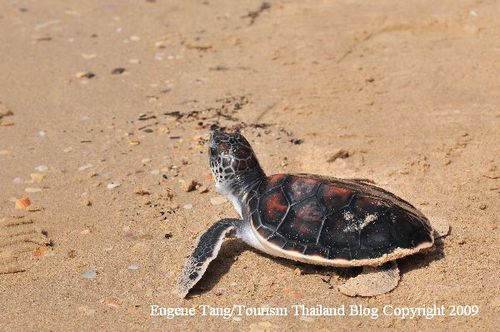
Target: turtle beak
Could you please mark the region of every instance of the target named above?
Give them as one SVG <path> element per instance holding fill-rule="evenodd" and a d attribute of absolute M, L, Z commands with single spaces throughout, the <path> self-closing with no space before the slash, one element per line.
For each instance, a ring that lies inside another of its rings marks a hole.
<path fill-rule="evenodd" d="M 210 137 L 209 144 L 210 148 L 217 148 L 217 144 L 220 140 L 220 136 L 221 137 L 223 133 L 218 126 L 214 125 L 212 125 L 210 129 Z"/>
<path fill-rule="evenodd" d="M 219 138 L 220 136 L 220 132 L 218 128 L 214 128 L 213 130 L 212 127 L 210 131 L 209 148 L 209 154 L 210 158 L 213 158 L 217 156 Z"/>
<path fill-rule="evenodd" d="M 220 134 L 221 131 L 219 127 L 215 124 L 210 127 L 210 133 L 211 137 L 212 137 L 217 134 Z"/>
<path fill-rule="evenodd" d="M 217 140 L 218 132 L 215 132 L 211 131 L 210 134 L 209 144 L 209 148 L 216 148 L 217 146 L 216 142 Z"/>

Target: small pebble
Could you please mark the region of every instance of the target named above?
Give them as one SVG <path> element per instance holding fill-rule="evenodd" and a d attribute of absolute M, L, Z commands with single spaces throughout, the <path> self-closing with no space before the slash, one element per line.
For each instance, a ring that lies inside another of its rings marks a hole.
<path fill-rule="evenodd" d="M 135 271 L 137 271 L 139 268 L 139 266 L 135 264 L 132 264 L 128 266 L 128 270 Z"/>
<path fill-rule="evenodd" d="M 298 139 L 294 138 L 290 140 L 291 143 L 295 145 L 299 145 L 303 143 L 304 141 L 302 139 Z"/>
<path fill-rule="evenodd" d="M 46 132 L 44 130 L 40 130 L 38 133 L 39 136 L 42 137 L 46 137 Z"/>
<path fill-rule="evenodd" d="M 13 182 L 16 184 L 23 184 L 24 182 L 24 180 L 22 178 L 18 177 L 17 177 L 13 179 Z"/>
<path fill-rule="evenodd" d="M 45 177 L 45 175 L 40 173 L 31 173 L 30 175 L 32 184 L 33 183 L 41 183 Z"/>
<path fill-rule="evenodd" d="M 83 278 L 88 279 L 95 279 L 97 275 L 96 271 L 94 270 L 86 270 L 80 274 Z"/>
<path fill-rule="evenodd" d="M 84 79 L 82 78 L 90 79 L 96 76 L 95 75 L 95 74 L 91 72 L 79 72 L 75 75 L 77 78 Z"/>
<path fill-rule="evenodd" d="M 141 190 L 138 190 L 134 193 L 141 196 L 151 195 L 149 194 L 151 194 L 150 191 L 143 189 L 139 189 Z"/>
<path fill-rule="evenodd" d="M 184 183 L 183 187 L 184 191 L 189 192 L 193 191 L 197 188 L 195 187 L 199 184 L 196 181 L 192 180 L 185 182 Z"/>
<path fill-rule="evenodd" d="M 165 49 L 166 47 L 166 45 L 164 41 L 159 41 L 155 43 L 155 47 L 159 49 Z"/>
<path fill-rule="evenodd" d="M 93 167 L 93 164 L 89 163 L 87 164 L 86 164 L 82 166 L 81 165 L 78 169 L 79 172 L 80 170 L 80 172 L 88 169 Z"/>
<path fill-rule="evenodd" d="M 41 188 L 31 187 L 27 187 L 26 189 L 25 187 L 25 192 L 30 193 L 37 193 L 42 191 L 42 189 Z"/>
<path fill-rule="evenodd" d="M 114 68 L 111 72 L 111 74 L 115 75 L 124 73 L 126 69 L 121 67 L 117 67 L 119 68 Z"/>
<path fill-rule="evenodd" d="M 198 192 L 201 193 L 205 193 L 209 191 L 208 187 L 207 187 L 204 185 L 199 185 L 197 188 Z"/>
<path fill-rule="evenodd" d="M 96 314 L 96 310 L 91 308 L 87 308 L 84 310 L 86 314 L 90 316 L 94 316 Z"/>
<path fill-rule="evenodd" d="M 107 189 L 111 190 L 121 185 L 121 183 L 117 181 L 113 181 L 107 184 Z"/>
<path fill-rule="evenodd" d="M 303 321 L 310 322 L 314 322 L 314 318 L 309 316 L 302 316 L 299 318 Z"/>
<path fill-rule="evenodd" d="M 168 134 L 170 133 L 170 129 L 167 127 L 161 127 L 157 130 L 161 133 L 164 134 Z"/>
<path fill-rule="evenodd" d="M 215 196 L 217 197 L 212 197 L 210 200 L 211 204 L 214 205 L 219 205 L 223 204 L 228 201 L 223 197 L 221 196 Z"/>
<path fill-rule="evenodd" d="M 33 251 L 32 256 L 36 258 L 46 257 L 47 256 L 52 255 L 49 248 L 46 246 L 40 246 Z"/>
<path fill-rule="evenodd" d="M 43 207 L 37 206 L 29 206 L 26 210 L 29 212 L 36 212 L 43 211 L 44 209 Z"/>
<path fill-rule="evenodd" d="M 342 149 L 340 149 L 329 157 L 327 160 L 328 163 L 331 163 L 338 159 L 345 159 L 349 157 L 351 155 L 349 151 Z"/>
<path fill-rule="evenodd" d="M 182 207 L 185 209 L 192 209 L 193 207 L 193 205 L 191 204 L 186 204 Z"/>
<path fill-rule="evenodd" d="M 173 235 L 171 233 L 167 233 L 164 235 L 165 239 L 169 239 L 172 238 Z"/>
<path fill-rule="evenodd" d="M 160 171 L 161 170 L 156 169 L 154 171 L 153 169 L 150 173 L 150 174 L 155 175 L 159 175 Z"/>
<path fill-rule="evenodd" d="M 117 308 L 121 305 L 121 301 L 119 299 L 113 298 L 107 298 L 102 301 L 102 303 L 111 307 Z"/>
<path fill-rule="evenodd" d="M 479 207 L 479 209 L 484 210 L 488 207 L 487 206 L 486 204 L 481 204 Z"/>
<path fill-rule="evenodd" d="M 78 308 L 79 310 L 83 312 L 87 315 L 90 316 L 94 316 L 96 314 L 96 310 L 95 309 L 84 306 L 82 306 Z"/>
<path fill-rule="evenodd" d="M 96 57 L 98 55 L 94 54 L 90 54 L 82 53 L 81 56 L 85 59 L 92 59 Z"/>
<path fill-rule="evenodd" d="M 40 172 L 46 172 L 48 169 L 49 168 L 45 165 L 40 165 L 36 167 L 35 166 L 35 170 L 39 171 Z"/>

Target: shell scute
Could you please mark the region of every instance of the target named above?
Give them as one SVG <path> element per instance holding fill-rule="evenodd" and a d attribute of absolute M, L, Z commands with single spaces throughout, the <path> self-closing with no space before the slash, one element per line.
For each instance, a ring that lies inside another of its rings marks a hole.
<path fill-rule="evenodd" d="M 275 190 L 275 191 L 267 195 L 261 199 L 259 209 L 262 223 L 268 224 L 274 228 L 278 227 L 278 226 L 284 217 L 288 209 L 288 203 L 286 199 L 281 190 Z"/>
<path fill-rule="evenodd" d="M 340 187 L 336 185 L 327 183 L 322 185 L 319 189 L 318 194 L 319 199 L 323 202 L 329 213 L 333 213 L 343 208 L 348 207 L 354 195 L 353 191 L 347 188 Z"/>
<path fill-rule="evenodd" d="M 352 231 L 348 226 L 350 222 L 345 219 L 351 219 L 352 213 L 349 209 L 335 214 L 331 215 L 325 220 L 325 224 L 319 238 L 318 243 L 328 248 L 342 249 L 346 248 L 351 249 L 356 249 L 360 247 L 360 240 L 359 233 Z"/>
<path fill-rule="evenodd" d="M 316 237 L 321 228 L 323 217 L 322 211 L 319 205 L 315 199 L 310 199 L 297 205 L 292 206 L 291 210 L 278 229 L 281 234 L 286 234 L 286 237 L 303 244 L 316 243 Z"/>
<path fill-rule="evenodd" d="M 288 183 L 285 187 L 285 192 L 289 198 L 291 203 L 296 203 L 313 195 L 314 195 L 318 185 L 320 184 L 318 180 L 314 179 L 305 178 L 299 177 L 292 177 L 288 182 Z"/>
<path fill-rule="evenodd" d="M 278 174 L 271 176 L 266 179 L 266 187 L 269 189 L 271 189 L 281 185 L 288 176 L 289 175 L 283 174 Z"/>

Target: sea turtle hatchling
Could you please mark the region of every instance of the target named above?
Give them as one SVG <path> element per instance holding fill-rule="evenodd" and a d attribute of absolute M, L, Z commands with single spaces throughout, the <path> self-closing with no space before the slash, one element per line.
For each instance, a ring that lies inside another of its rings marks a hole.
<path fill-rule="evenodd" d="M 372 296 L 388 292 L 396 287 L 399 281 L 399 270 L 395 261 L 400 258 L 433 249 L 435 238 L 448 234 L 448 226 L 441 223 L 440 231 L 433 230 L 427 218 L 411 204 L 387 191 L 361 180 L 345 180 L 305 174 L 278 174 L 266 177 L 248 141 L 239 133 L 227 133 L 218 129 L 212 129 L 209 145 L 209 157 L 211 170 L 215 179 L 217 191 L 228 197 L 242 219 L 221 219 L 199 237 L 193 253 L 188 258 L 179 283 L 179 295 L 184 298 L 189 291 L 202 277 L 211 261 L 215 259 L 225 238 L 230 235 L 240 239 L 249 245 L 268 254 L 310 264 L 340 267 L 364 267 L 362 274 L 349 280 L 338 289 L 346 295 Z"/>

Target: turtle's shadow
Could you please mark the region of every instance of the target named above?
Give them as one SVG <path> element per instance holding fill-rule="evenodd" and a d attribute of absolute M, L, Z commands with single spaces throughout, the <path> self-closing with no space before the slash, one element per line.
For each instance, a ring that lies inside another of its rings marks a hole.
<path fill-rule="evenodd" d="M 330 282 L 333 275 L 336 275 L 342 279 L 346 279 L 354 277 L 362 272 L 362 267 L 344 268 L 326 266 L 322 266 L 307 264 L 270 255 L 259 251 L 253 248 L 241 241 L 236 239 L 228 239 L 222 246 L 217 258 L 211 262 L 202 278 L 189 293 L 188 297 L 192 297 L 198 295 L 211 291 L 218 283 L 223 276 L 228 272 L 238 256 L 245 250 L 249 250 L 267 258 L 275 261 L 281 265 L 294 270 L 299 268 L 302 274 L 314 274 L 322 276 L 322 281 L 328 284 L 330 289 L 335 287 Z M 435 248 L 432 252 L 417 254 L 397 260 L 403 280 L 404 274 L 412 270 L 429 266 L 434 261 L 440 260 L 445 257 L 443 238 L 439 238 L 435 240 Z"/>
<path fill-rule="evenodd" d="M 437 261 L 442 259 L 445 257 L 443 237 L 435 239 L 435 249 L 431 252 L 426 253 L 418 254 L 411 256 L 398 260 L 398 265 L 402 275 L 402 278 L 404 278 L 404 274 L 412 270 L 429 266 L 433 261 Z"/>

